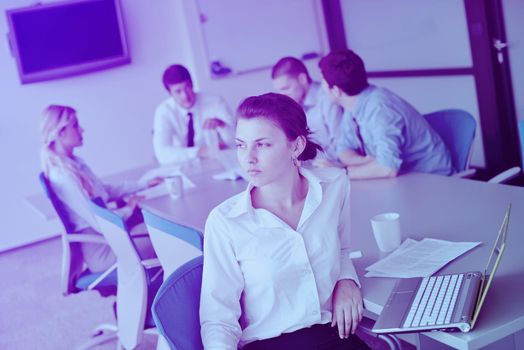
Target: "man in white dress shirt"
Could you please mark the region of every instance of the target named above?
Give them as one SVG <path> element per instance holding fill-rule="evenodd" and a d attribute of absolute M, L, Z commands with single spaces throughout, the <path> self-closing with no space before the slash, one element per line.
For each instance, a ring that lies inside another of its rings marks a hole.
<path fill-rule="evenodd" d="M 296 58 L 292 57 L 284 57 L 275 64 L 272 69 L 272 80 L 275 90 L 280 93 L 290 97 L 302 106 L 306 114 L 308 126 L 312 133 L 312 139 L 322 146 L 328 161 L 337 162 L 336 143 L 339 134 L 342 117 L 342 108 L 332 102 L 319 83 L 312 80 L 303 62 Z"/>
<path fill-rule="evenodd" d="M 170 96 L 157 107 L 155 113 L 153 135 L 153 142 L 155 155 L 159 163 L 164 164 L 186 161 L 198 157 L 208 157 L 217 149 L 225 148 L 233 143 L 233 133 L 234 120 L 228 107 L 222 98 L 194 91 L 191 77 L 186 67 L 176 64 L 167 68 L 163 75 L 163 83 Z"/>

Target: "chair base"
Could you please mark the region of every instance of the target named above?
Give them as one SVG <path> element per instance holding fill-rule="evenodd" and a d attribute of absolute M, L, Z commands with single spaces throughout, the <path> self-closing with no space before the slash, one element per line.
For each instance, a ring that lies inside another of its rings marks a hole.
<path fill-rule="evenodd" d="M 110 341 L 117 340 L 118 345 L 117 346 L 117 350 L 119 347 L 118 334 L 118 330 L 116 326 L 112 324 L 101 324 L 94 329 L 92 333 L 92 337 L 87 341 L 76 347 L 76 350 L 86 350 L 91 349 L 94 347 Z"/>

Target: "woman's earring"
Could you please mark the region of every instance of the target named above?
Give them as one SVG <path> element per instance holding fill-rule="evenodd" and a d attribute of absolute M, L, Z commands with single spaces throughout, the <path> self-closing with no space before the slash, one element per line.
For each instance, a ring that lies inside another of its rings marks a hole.
<path fill-rule="evenodd" d="M 292 161 L 294 166 L 297 167 L 298 167 L 299 163 L 298 165 L 298 161 L 296 157 L 292 157 Z"/>

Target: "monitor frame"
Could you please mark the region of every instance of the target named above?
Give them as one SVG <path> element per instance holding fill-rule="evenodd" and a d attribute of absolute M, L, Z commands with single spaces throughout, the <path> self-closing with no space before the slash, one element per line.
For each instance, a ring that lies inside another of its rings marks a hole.
<path fill-rule="evenodd" d="M 66 1 L 54 2 L 46 4 L 38 4 L 14 9 L 6 10 L 7 21 L 9 30 L 7 36 L 11 53 L 15 59 L 20 80 L 22 84 L 58 79 L 110 68 L 130 63 L 131 59 L 121 8 L 120 0 L 109 0 L 114 3 L 116 18 L 119 29 L 120 41 L 122 45 L 122 55 L 113 57 L 108 57 L 92 61 L 34 72 L 26 73 L 23 69 L 18 43 L 15 37 L 15 28 L 12 16 L 19 13 L 50 9 L 56 7 L 63 7 L 74 6 L 80 3 L 90 2 L 93 0 L 70 0 Z"/>

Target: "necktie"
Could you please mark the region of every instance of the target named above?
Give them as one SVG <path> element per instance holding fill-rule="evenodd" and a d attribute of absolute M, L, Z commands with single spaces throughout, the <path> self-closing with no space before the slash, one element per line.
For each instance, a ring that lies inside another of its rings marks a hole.
<path fill-rule="evenodd" d="M 357 119 L 353 118 L 353 121 L 355 125 L 355 131 L 359 144 L 359 148 L 358 153 L 362 156 L 366 156 L 365 146 L 361 135 L 359 125 L 356 120 Z"/>
<path fill-rule="evenodd" d="M 195 132 L 194 129 L 194 125 L 193 116 L 191 112 L 188 112 L 187 116 L 188 116 L 187 138 L 187 147 L 193 147 L 194 145 L 194 136 Z"/>

